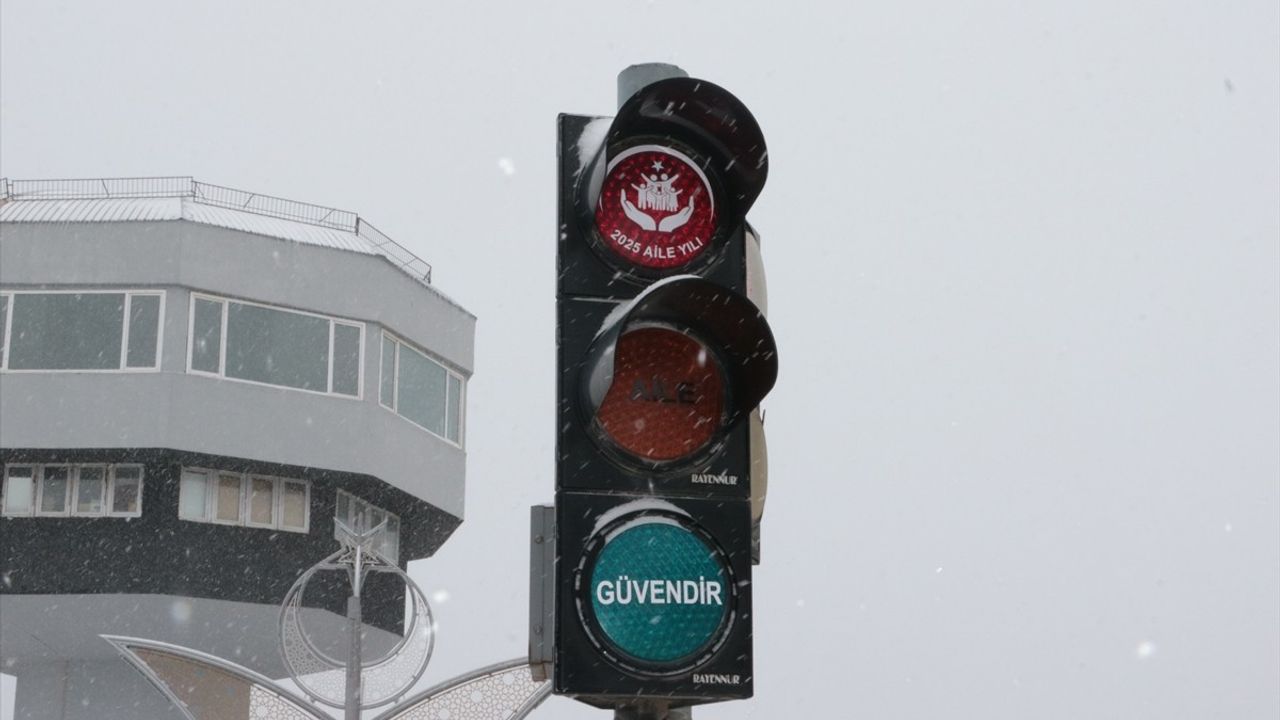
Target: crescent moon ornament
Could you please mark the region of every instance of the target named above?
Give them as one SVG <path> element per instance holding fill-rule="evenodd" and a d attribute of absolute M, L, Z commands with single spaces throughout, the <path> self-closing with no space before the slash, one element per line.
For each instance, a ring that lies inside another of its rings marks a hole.
<path fill-rule="evenodd" d="M 361 586 L 370 571 L 398 576 L 404 583 L 410 607 L 404 635 L 381 658 L 367 661 L 357 655 L 359 688 L 357 703 L 362 710 L 391 703 L 402 696 L 418 682 L 429 663 L 434 646 L 435 630 L 429 603 L 421 590 L 404 571 L 373 549 L 383 530 L 385 523 L 365 532 L 354 531 L 337 520 L 342 549 L 305 571 L 284 597 L 279 623 L 281 656 L 289 676 L 305 694 L 317 702 L 336 708 L 347 708 L 349 680 L 355 672 L 347 662 L 323 652 L 303 623 L 303 600 L 308 583 L 320 572 L 342 572 L 352 585 L 352 595 L 357 619 Z"/>

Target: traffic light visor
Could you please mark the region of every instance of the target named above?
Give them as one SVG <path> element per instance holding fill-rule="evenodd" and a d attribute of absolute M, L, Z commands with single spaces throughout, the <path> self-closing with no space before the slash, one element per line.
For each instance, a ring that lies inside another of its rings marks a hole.
<path fill-rule="evenodd" d="M 768 155 L 762 131 L 751 112 L 736 96 L 714 83 L 694 78 L 670 78 L 652 83 L 640 89 L 619 108 L 607 138 L 607 156 L 610 161 L 634 142 L 634 138 L 646 136 L 671 138 L 687 144 L 708 158 L 707 171 L 720 177 L 727 187 L 729 207 L 721 211 L 745 215 L 763 188 L 768 174 Z"/>

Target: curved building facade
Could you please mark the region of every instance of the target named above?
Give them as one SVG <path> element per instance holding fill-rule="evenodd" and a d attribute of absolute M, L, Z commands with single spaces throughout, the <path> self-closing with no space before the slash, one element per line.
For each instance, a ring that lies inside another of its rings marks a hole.
<path fill-rule="evenodd" d="M 432 555 L 463 520 L 466 388 L 472 370 L 475 317 L 431 286 L 429 267 L 353 214 L 174 178 L 0 183 L 0 646 L 2 671 L 17 675 L 18 717 L 168 717 L 171 712 L 96 635 L 107 632 L 173 642 L 220 655 L 275 677 L 283 672 L 275 647 L 279 602 L 301 572 L 336 550 L 335 518 L 387 526 L 379 551 L 399 564 Z M 365 614 L 371 633 L 396 633 L 402 624 L 404 591 L 389 579 L 366 587 Z M 322 622 L 340 622 L 346 586 L 319 583 L 306 599 Z M 54 712 L 45 700 L 57 696 L 62 709 Z"/>

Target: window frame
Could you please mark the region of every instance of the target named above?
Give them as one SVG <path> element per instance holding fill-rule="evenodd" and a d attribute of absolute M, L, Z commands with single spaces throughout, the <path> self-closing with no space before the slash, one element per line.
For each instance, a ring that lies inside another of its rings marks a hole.
<path fill-rule="evenodd" d="M 111 463 L 101 462 L 67 463 L 56 462 L 46 463 L 23 462 L 4 464 L 0 482 L 4 500 L 0 505 L 0 515 L 11 517 L 99 518 L 103 517 L 122 518 L 140 517 L 142 513 L 145 483 L 145 469 L 141 463 Z M 64 510 L 59 512 L 41 512 L 39 504 L 43 497 L 44 472 L 46 467 L 68 467 L 68 482 Z M 104 469 L 103 505 L 99 512 L 83 512 L 77 510 L 81 470 L 86 467 Z M 32 472 L 32 503 L 27 512 L 10 512 L 7 507 L 9 472 L 15 468 L 29 468 Z M 117 512 L 113 511 L 116 491 L 116 471 L 120 468 L 138 468 L 137 510 L 132 512 Z"/>
<path fill-rule="evenodd" d="M 227 471 L 213 471 L 212 476 L 214 481 L 207 489 L 207 502 L 208 522 L 215 524 L 235 526 L 246 526 L 246 512 L 246 473 Z M 235 520 L 224 520 L 219 517 L 221 481 L 225 477 L 235 477 L 238 482 L 237 500 L 235 505 L 237 512 Z"/>
<path fill-rule="evenodd" d="M 447 443 L 460 449 L 465 449 L 467 378 L 460 372 L 439 358 L 383 328 L 379 344 L 379 355 L 378 402 L 379 406 L 391 412 L 414 426 Z M 440 434 L 422 425 L 403 414 L 399 410 L 400 401 L 399 397 L 400 389 L 399 376 L 401 367 L 400 353 L 403 347 L 442 368 L 446 373 L 444 406 L 443 411 L 445 419 L 445 435 Z M 458 437 L 457 441 L 447 438 L 449 426 L 449 378 L 457 379 L 459 391 L 457 425 Z M 390 341 L 393 348 L 393 356 L 391 362 L 391 406 L 382 402 L 382 374 L 384 366 L 385 341 Z"/>
<path fill-rule="evenodd" d="M 69 463 L 47 463 L 39 465 L 39 474 L 36 486 L 35 500 L 33 504 L 32 515 L 39 517 L 70 517 L 74 492 L 75 478 L 74 465 Z M 46 511 L 42 509 L 45 493 L 45 476 L 47 468 L 67 468 L 66 485 L 64 491 L 63 509 L 59 511 Z"/>
<path fill-rule="evenodd" d="M 265 303 L 191 291 L 189 301 L 186 340 L 187 349 L 185 371 L 191 374 L 258 386 L 293 391 L 357 401 L 364 400 L 366 322 Z M 323 319 L 329 322 L 327 348 L 326 391 L 315 390 L 228 376 L 226 369 L 229 303 L 258 307 L 280 312 Z M 195 310 L 197 299 L 215 303 L 220 306 L 220 340 L 217 372 L 195 369 L 193 365 L 195 340 Z M 334 351 L 336 328 L 338 324 L 355 328 L 359 331 L 356 387 L 357 395 L 333 392 L 334 378 Z"/>
<path fill-rule="evenodd" d="M 107 515 L 107 510 L 113 498 L 110 478 L 111 472 L 108 463 L 86 463 L 76 465 L 72 472 L 73 477 L 71 495 L 71 501 L 68 506 L 69 514 L 85 517 L 101 517 Z M 86 468 L 102 468 L 102 489 L 100 495 L 101 506 L 98 512 L 83 512 L 78 510 L 82 472 Z"/>
<path fill-rule="evenodd" d="M 0 293 L 0 299 L 4 299 L 4 304 L 3 333 L 0 333 L 0 371 L 7 371 L 10 354 L 10 340 L 12 324 L 12 315 L 14 304 L 13 295 L 13 291 L 4 291 Z"/>
<path fill-rule="evenodd" d="M 278 519 L 277 526 L 280 530 L 306 534 L 310 532 L 310 525 L 311 485 L 310 481 L 294 478 L 276 478 L 277 486 L 275 497 L 279 500 L 276 514 Z M 303 506 L 304 512 L 303 523 L 301 527 L 286 525 L 284 521 L 284 487 L 289 484 L 303 485 Z"/>
<path fill-rule="evenodd" d="M 210 471 L 200 468 L 181 467 L 179 473 L 179 491 L 178 514 L 179 520 L 186 520 L 198 522 L 207 522 L 209 513 L 208 503 L 209 499 L 209 487 Z M 184 476 L 189 473 L 202 475 L 203 479 L 203 487 L 204 503 L 202 507 L 202 514 L 198 517 L 184 515 L 182 500 L 184 495 L 183 488 Z"/>
<path fill-rule="evenodd" d="M 248 527 L 261 528 L 275 528 L 279 526 L 279 522 L 282 512 L 283 499 L 279 479 L 263 475 L 251 473 L 246 473 L 242 481 L 243 511 L 244 525 Z M 266 524 L 253 521 L 253 507 L 254 485 L 255 481 L 265 481 L 270 484 L 271 507 L 270 512 L 271 518 Z"/>
<path fill-rule="evenodd" d="M 184 521 L 306 534 L 310 532 L 311 481 L 301 478 L 278 476 L 262 473 L 222 470 L 201 466 L 181 466 L 179 477 L 178 519 Z M 200 474 L 204 476 L 205 494 L 204 513 L 203 517 L 189 517 L 182 514 L 181 476 L 186 473 Z M 240 479 L 240 489 L 238 501 L 239 517 L 234 521 L 219 519 L 217 514 L 218 482 L 223 476 L 234 476 Z M 252 485 L 255 479 L 272 481 L 272 520 L 270 524 L 260 523 L 251 521 Z M 283 489 L 286 484 L 303 485 L 304 526 L 300 528 L 283 524 Z"/>
<path fill-rule="evenodd" d="M 0 372 L 19 374 L 40 373 L 160 373 L 163 362 L 163 349 L 167 291 L 163 289 L 125 288 L 90 288 L 86 289 L 63 289 L 29 290 L 5 289 L 0 295 L 6 298 L 3 336 L 0 340 Z M 124 294 L 118 368 L 54 369 L 28 368 L 10 369 L 11 354 L 12 323 L 15 304 L 14 297 L 18 295 L 69 295 L 110 294 Z M 154 296 L 159 298 L 154 365 L 128 367 L 128 347 L 132 301 L 133 296 Z"/>
<path fill-rule="evenodd" d="M 363 392 L 365 344 L 365 330 L 364 323 L 358 323 L 321 315 L 329 319 L 329 330 L 328 347 L 329 347 L 327 380 L 328 390 L 325 394 L 359 400 L 363 400 Z M 357 329 L 357 362 L 356 395 L 351 395 L 334 391 L 334 378 L 336 366 L 335 351 L 337 340 L 337 328 L 340 325 Z"/>
<path fill-rule="evenodd" d="M 107 474 L 107 503 L 104 507 L 104 515 L 108 517 L 121 517 L 125 518 L 140 517 L 143 511 L 145 480 L 145 469 L 141 463 L 117 463 L 108 465 Z M 125 511 L 121 512 L 114 511 L 117 482 L 117 471 L 121 468 L 138 468 L 137 487 L 137 510 L 132 512 Z"/>
<path fill-rule="evenodd" d="M 0 475 L 0 515 L 7 517 L 27 517 L 33 515 L 36 505 L 36 497 L 39 480 L 39 464 L 33 463 L 14 463 L 3 466 L 3 475 Z M 29 505 L 25 512 L 11 512 L 8 508 L 10 470 L 16 468 L 27 468 L 31 471 L 29 479 L 31 483 Z"/>

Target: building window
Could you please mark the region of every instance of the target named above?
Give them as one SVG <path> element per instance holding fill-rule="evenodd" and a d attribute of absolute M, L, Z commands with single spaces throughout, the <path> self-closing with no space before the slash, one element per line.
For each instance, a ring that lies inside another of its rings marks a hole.
<path fill-rule="evenodd" d="M 363 325 L 313 314 L 193 294 L 191 308 L 189 370 L 245 381 L 359 398 L 362 361 Z"/>
<path fill-rule="evenodd" d="M 0 368 L 12 371 L 153 371 L 159 368 L 164 292 L 128 291 L 15 292 L 0 294 Z"/>
<path fill-rule="evenodd" d="M 438 436 L 460 446 L 462 439 L 464 381 L 462 376 L 395 337 L 384 333 L 382 337 L 379 394 L 382 405 Z"/>
<path fill-rule="evenodd" d="M 74 497 L 74 511 L 78 514 L 102 514 L 106 507 L 106 493 L 107 483 L 106 468 L 102 466 L 82 466 L 79 470 L 79 474 Z"/>
<path fill-rule="evenodd" d="M 141 513 L 142 468 L 136 465 L 79 464 L 6 465 L 3 488 L 3 514 L 11 516 L 110 517 L 138 517 Z"/>
<path fill-rule="evenodd" d="M 179 493 L 179 517 L 186 520 L 276 529 L 306 533 L 309 529 L 309 483 L 304 480 L 195 468 L 184 468 L 181 475 Z"/>
<path fill-rule="evenodd" d="M 110 515 L 139 515 L 141 511 L 142 481 L 142 468 L 138 466 L 112 466 L 111 471 L 111 490 L 109 494 L 111 500 Z"/>
<path fill-rule="evenodd" d="M 399 546 L 400 520 L 398 516 L 375 506 L 360 498 L 344 491 L 337 490 L 335 517 L 354 530 L 364 531 L 377 526 L 385 521 L 386 525 L 381 537 L 374 545 L 374 550 L 387 559 L 399 563 Z M 341 540 L 336 524 L 335 525 L 335 538 Z"/>
<path fill-rule="evenodd" d="M 9 309 L 12 304 L 8 294 L 0 294 L 0 368 L 7 367 L 6 361 L 9 339 L 7 331 L 10 325 L 9 318 Z"/>
<path fill-rule="evenodd" d="M 50 465 L 42 467 L 41 477 L 37 486 L 36 514 L 41 515 L 61 516 L 70 514 L 67 507 L 72 483 L 70 466 L 54 466 Z"/>
<path fill-rule="evenodd" d="M 31 466 L 11 466 L 6 468 L 6 474 L 4 479 L 3 510 L 4 515 L 30 515 L 34 506 L 35 488 L 35 468 Z"/>

